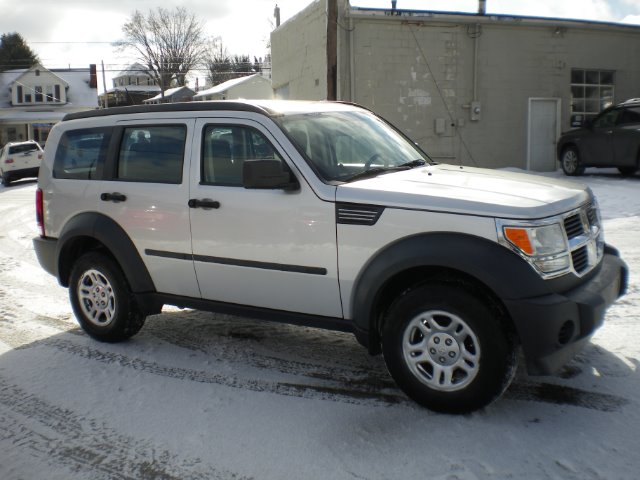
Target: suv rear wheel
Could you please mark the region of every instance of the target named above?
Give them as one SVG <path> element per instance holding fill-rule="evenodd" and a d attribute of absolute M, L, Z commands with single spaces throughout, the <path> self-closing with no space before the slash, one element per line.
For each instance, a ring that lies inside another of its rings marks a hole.
<path fill-rule="evenodd" d="M 477 296 L 457 286 L 429 283 L 410 290 L 395 301 L 390 308 L 383 327 L 382 345 L 385 361 L 392 376 L 403 391 L 418 403 L 432 410 L 449 413 L 463 413 L 472 411 L 487 405 L 503 393 L 510 383 L 515 373 L 517 362 L 513 339 L 505 331 L 496 312 Z"/>
<path fill-rule="evenodd" d="M 583 174 L 585 167 L 581 164 L 580 160 L 580 156 L 577 148 L 573 146 L 570 146 L 565 148 L 562 152 L 560 161 L 562 169 L 566 175 L 571 176 L 578 176 Z"/>
<path fill-rule="evenodd" d="M 116 342 L 124 340 L 134 335 L 142 328 L 145 318 L 136 306 L 124 276 L 120 268 L 109 256 L 96 252 L 90 252 L 80 257 L 71 270 L 69 292 L 71 302 L 75 315 L 84 331 L 97 340 L 107 342 Z"/>

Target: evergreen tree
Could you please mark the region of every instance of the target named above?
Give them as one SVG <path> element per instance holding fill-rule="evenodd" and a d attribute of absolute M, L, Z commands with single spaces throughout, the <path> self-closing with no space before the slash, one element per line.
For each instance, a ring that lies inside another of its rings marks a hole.
<path fill-rule="evenodd" d="M 20 34 L 15 33 L 2 34 L 0 38 L 0 71 L 4 71 L 13 69 L 28 68 L 39 62 L 38 56 L 34 53 Z"/>

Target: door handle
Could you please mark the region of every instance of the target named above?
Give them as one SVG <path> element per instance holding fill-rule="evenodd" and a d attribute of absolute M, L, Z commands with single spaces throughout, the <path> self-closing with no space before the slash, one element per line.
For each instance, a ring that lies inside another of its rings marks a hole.
<path fill-rule="evenodd" d="M 197 200 L 199 199 L 190 199 L 188 202 L 188 206 L 191 208 L 215 209 L 218 209 L 220 206 L 220 202 L 209 199 Z"/>
<path fill-rule="evenodd" d="M 111 201 L 115 203 L 127 201 L 126 200 L 127 197 L 123 194 L 116 192 L 112 193 L 102 193 L 99 198 L 103 201 Z"/>

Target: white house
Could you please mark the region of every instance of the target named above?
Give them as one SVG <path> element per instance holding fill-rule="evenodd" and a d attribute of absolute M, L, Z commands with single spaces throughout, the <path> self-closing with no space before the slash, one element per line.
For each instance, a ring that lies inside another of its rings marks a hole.
<path fill-rule="evenodd" d="M 273 93 L 270 80 L 259 74 L 254 74 L 248 76 L 232 79 L 210 88 L 199 92 L 194 96 L 194 100 L 198 101 L 211 100 L 250 99 L 269 99 L 273 98 Z"/>
<path fill-rule="evenodd" d="M 125 69 L 117 74 L 113 79 L 113 86 L 99 96 L 100 105 L 105 108 L 110 107 L 131 105 L 144 103 L 144 101 L 157 95 L 161 90 L 157 83 L 149 74 L 147 69 L 139 63 L 133 63 Z"/>
<path fill-rule="evenodd" d="M 0 146 L 11 141 L 20 141 L 32 139 L 44 144 L 53 125 L 58 122 L 68 113 L 98 108 L 96 68 L 94 64 L 86 69 L 48 69 L 39 64 L 27 69 L 19 69 L 0 72 Z"/>

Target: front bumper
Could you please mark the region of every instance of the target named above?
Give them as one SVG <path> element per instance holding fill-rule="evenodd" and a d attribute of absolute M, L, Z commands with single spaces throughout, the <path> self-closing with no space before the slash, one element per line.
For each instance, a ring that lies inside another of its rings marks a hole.
<path fill-rule="evenodd" d="M 539 297 L 504 301 L 516 327 L 526 360 L 528 373 L 532 375 L 547 375 L 555 372 L 572 358 L 581 349 L 598 327 L 602 325 L 607 308 L 626 292 L 628 273 L 628 268 L 615 249 L 608 247 L 601 264 L 596 273 L 579 286 L 567 292 L 550 294 Z"/>

